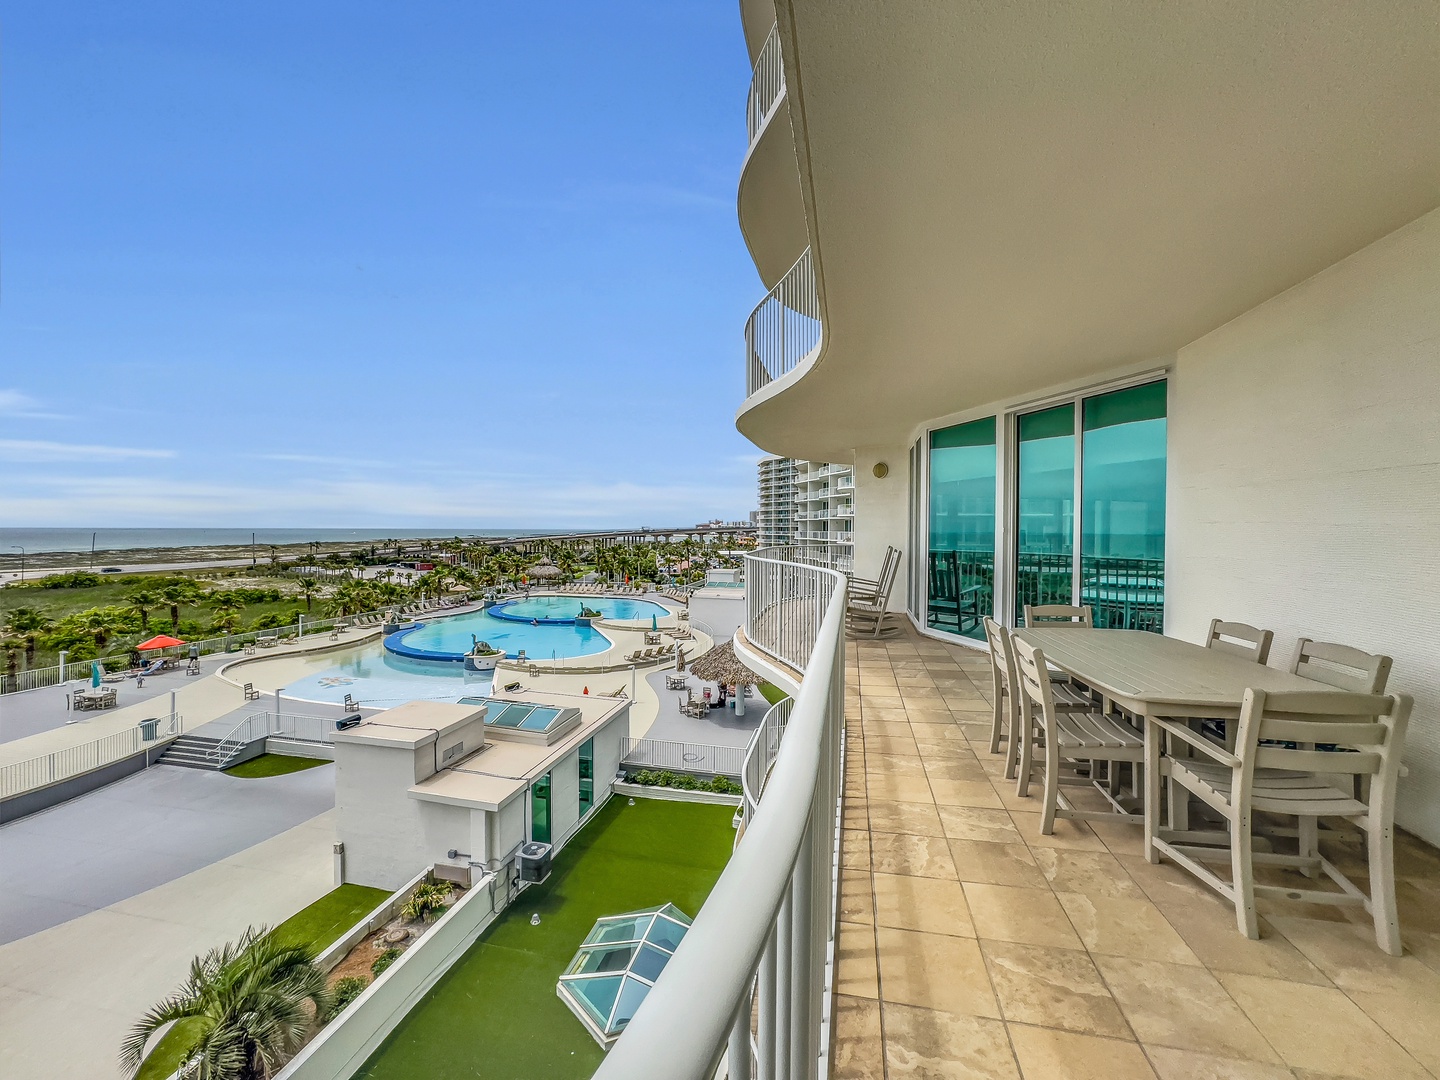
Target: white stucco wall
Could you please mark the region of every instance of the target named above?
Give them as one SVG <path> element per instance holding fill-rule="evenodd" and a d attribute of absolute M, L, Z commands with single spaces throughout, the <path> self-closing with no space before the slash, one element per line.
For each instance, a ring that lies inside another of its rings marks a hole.
<path fill-rule="evenodd" d="M 854 467 L 855 487 L 854 559 L 856 576 L 873 580 L 878 575 L 886 547 L 893 546 L 901 551 L 902 559 L 888 606 L 889 610 L 903 612 L 907 605 L 910 553 L 908 549 L 909 477 L 909 449 L 902 444 L 891 447 L 867 447 L 856 450 Z M 883 460 L 890 469 L 886 478 L 875 478 L 873 467 Z"/>
<path fill-rule="evenodd" d="M 1240 620 L 1276 631 L 1271 664 L 1288 666 L 1298 636 L 1341 642 L 1395 658 L 1389 689 L 1415 696 L 1398 821 L 1432 843 L 1440 843 L 1440 213 L 1438 209 L 1179 351 L 1171 381 L 1167 534 L 1167 633 L 1198 641 L 1212 617 Z"/>
<path fill-rule="evenodd" d="M 392 747 L 336 743 L 336 812 L 337 838 L 346 845 L 346 881 L 391 890 L 399 888 L 421 868 L 421 852 L 425 850 L 426 830 L 418 803 L 407 796 L 408 789 L 414 782 L 415 754 Z M 432 749 L 427 745 L 423 750 L 428 756 Z"/>
<path fill-rule="evenodd" d="M 578 749 L 568 754 L 551 769 L 551 792 L 552 838 L 557 842 L 568 836 L 575 826 L 579 817 L 579 805 Z"/>

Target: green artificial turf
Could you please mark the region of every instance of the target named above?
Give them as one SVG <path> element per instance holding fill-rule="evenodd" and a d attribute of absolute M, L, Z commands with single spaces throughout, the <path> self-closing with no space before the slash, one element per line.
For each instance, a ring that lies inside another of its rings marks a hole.
<path fill-rule="evenodd" d="M 770 705 L 775 705 L 789 696 L 786 692 L 770 683 L 766 682 L 761 682 L 758 687 L 761 694 Z"/>
<path fill-rule="evenodd" d="M 731 807 L 640 799 L 632 807 L 615 797 L 557 857 L 549 880 L 524 892 L 421 1001 L 357 1074 L 354 1080 L 517 1080 L 590 1078 L 604 1052 L 556 994 L 556 980 L 598 918 L 671 902 L 694 918 L 730 856 L 734 837 Z M 541 915 L 540 926 L 529 924 L 532 913 Z"/>
<path fill-rule="evenodd" d="M 266 753 L 224 770 L 228 775 L 246 779 L 272 777 L 301 771 L 323 765 L 332 764 L 329 760 Z"/>
<path fill-rule="evenodd" d="M 318 955 L 391 895 L 386 890 L 345 883 L 273 928 L 277 937 L 290 943 L 307 945 Z M 159 1041 L 144 1060 L 135 1080 L 166 1080 L 175 1070 L 201 1032 L 200 1023 L 197 1019 L 177 1021 Z"/>

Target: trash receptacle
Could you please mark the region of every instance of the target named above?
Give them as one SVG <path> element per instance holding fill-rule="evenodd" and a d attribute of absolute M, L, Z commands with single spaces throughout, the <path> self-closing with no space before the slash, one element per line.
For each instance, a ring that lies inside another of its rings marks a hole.
<path fill-rule="evenodd" d="M 142 741 L 155 741 L 158 735 L 158 726 L 160 722 L 158 718 L 149 718 L 141 721 L 139 725 L 142 735 Z"/>

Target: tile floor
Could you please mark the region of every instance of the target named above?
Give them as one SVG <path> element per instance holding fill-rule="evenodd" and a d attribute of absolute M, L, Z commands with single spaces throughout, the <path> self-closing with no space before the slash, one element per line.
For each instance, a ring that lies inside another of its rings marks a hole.
<path fill-rule="evenodd" d="M 836 1078 L 922 1078 L 1253 1080 L 1440 1077 L 1440 854 L 1404 835 L 1396 847 L 1406 956 L 1393 959 L 1376 949 L 1367 916 L 1357 909 L 1262 904 L 1262 940 L 1239 936 L 1231 907 L 1176 866 L 1147 864 L 1135 826 L 1059 821 L 1054 836 L 1040 836 L 1037 798 L 1018 799 L 989 751 L 989 662 L 983 655 L 911 635 L 881 643 L 851 642 L 847 664 L 847 756 L 832 1076 Z"/>

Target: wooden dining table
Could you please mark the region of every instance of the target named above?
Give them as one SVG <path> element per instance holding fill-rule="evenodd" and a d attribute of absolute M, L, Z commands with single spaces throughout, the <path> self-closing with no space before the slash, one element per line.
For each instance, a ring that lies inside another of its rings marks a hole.
<path fill-rule="evenodd" d="M 1268 691 L 1333 691 L 1337 688 L 1219 650 L 1144 631 L 1091 628 L 1073 625 L 1016 630 L 1015 635 L 1041 650 L 1048 665 L 1060 669 L 1135 716 L 1148 719 L 1152 717 L 1237 720 L 1247 688 Z M 1176 784 L 1169 784 L 1170 835 L 1181 836 L 1188 827 L 1188 797 Z M 1146 740 L 1154 738 L 1154 730 L 1147 725 Z M 1158 821 L 1150 820 L 1149 829 L 1158 829 Z M 1159 808 L 1147 808 L 1148 817 Z"/>

